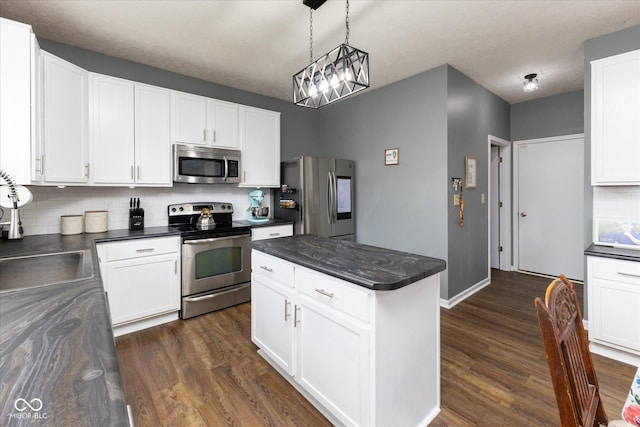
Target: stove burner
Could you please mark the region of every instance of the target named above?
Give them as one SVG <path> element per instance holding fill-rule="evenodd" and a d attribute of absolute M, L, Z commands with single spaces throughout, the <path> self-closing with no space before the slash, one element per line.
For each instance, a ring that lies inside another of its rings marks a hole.
<path fill-rule="evenodd" d="M 250 227 L 243 225 L 233 223 L 233 206 L 231 203 L 209 202 L 199 202 L 197 203 L 187 203 L 172 205 L 168 205 L 169 226 L 173 227 L 180 231 L 182 236 L 190 239 L 212 237 L 218 237 L 245 234 L 250 234 Z M 215 226 L 205 229 L 199 229 L 196 224 L 201 214 L 201 210 L 206 208 L 210 210 L 212 216 L 215 222 Z"/>

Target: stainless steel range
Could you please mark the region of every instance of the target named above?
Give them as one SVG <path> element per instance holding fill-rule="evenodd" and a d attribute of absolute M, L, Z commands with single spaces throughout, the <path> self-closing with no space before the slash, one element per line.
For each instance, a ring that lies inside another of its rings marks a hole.
<path fill-rule="evenodd" d="M 250 227 L 232 222 L 233 208 L 232 203 L 204 202 L 202 203 L 185 203 L 168 206 L 169 226 L 174 227 L 181 231 L 182 243 L 182 300 L 180 317 L 185 319 L 245 302 L 250 300 L 251 252 L 249 247 L 250 237 Z"/>

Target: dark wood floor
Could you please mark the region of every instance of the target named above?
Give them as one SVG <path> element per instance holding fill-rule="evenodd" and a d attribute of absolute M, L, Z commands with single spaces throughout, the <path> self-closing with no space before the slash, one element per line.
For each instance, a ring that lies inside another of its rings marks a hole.
<path fill-rule="evenodd" d="M 257 348 L 250 342 L 250 307 L 249 303 L 184 321 L 178 321 L 117 338 L 116 345 L 126 400 L 131 406 L 136 426 L 327 426 L 331 424 L 255 352 Z M 560 425 L 532 299 L 543 295 L 549 279 L 518 274 L 493 271 L 491 285 L 450 310 L 441 309 L 442 411 L 431 426 L 524 426 Z M 618 419 L 635 367 L 594 355 L 605 407 L 611 419 Z M 576 285 L 579 296 L 583 287 Z"/>

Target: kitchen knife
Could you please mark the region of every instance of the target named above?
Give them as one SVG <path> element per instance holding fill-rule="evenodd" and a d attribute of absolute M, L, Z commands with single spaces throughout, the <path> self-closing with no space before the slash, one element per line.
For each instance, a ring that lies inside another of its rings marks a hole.
<path fill-rule="evenodd" d="M 137 205 L 136 208 L 139 209 L 140 207 L 140 200 L 138 197 L 137 201 Z"/>

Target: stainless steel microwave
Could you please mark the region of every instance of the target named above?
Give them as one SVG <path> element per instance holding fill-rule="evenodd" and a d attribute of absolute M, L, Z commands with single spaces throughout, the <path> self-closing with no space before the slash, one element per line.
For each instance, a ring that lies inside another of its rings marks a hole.
<path fill-rule="evenodd" d="M 223 149 L 211 147 L 179 144 L 173 144 L 173 158 L 174 182 L 191 183 L 227 183 L 231 184 L 240 182 L 240 164 L 241 154 L 240 150 Z"/>

